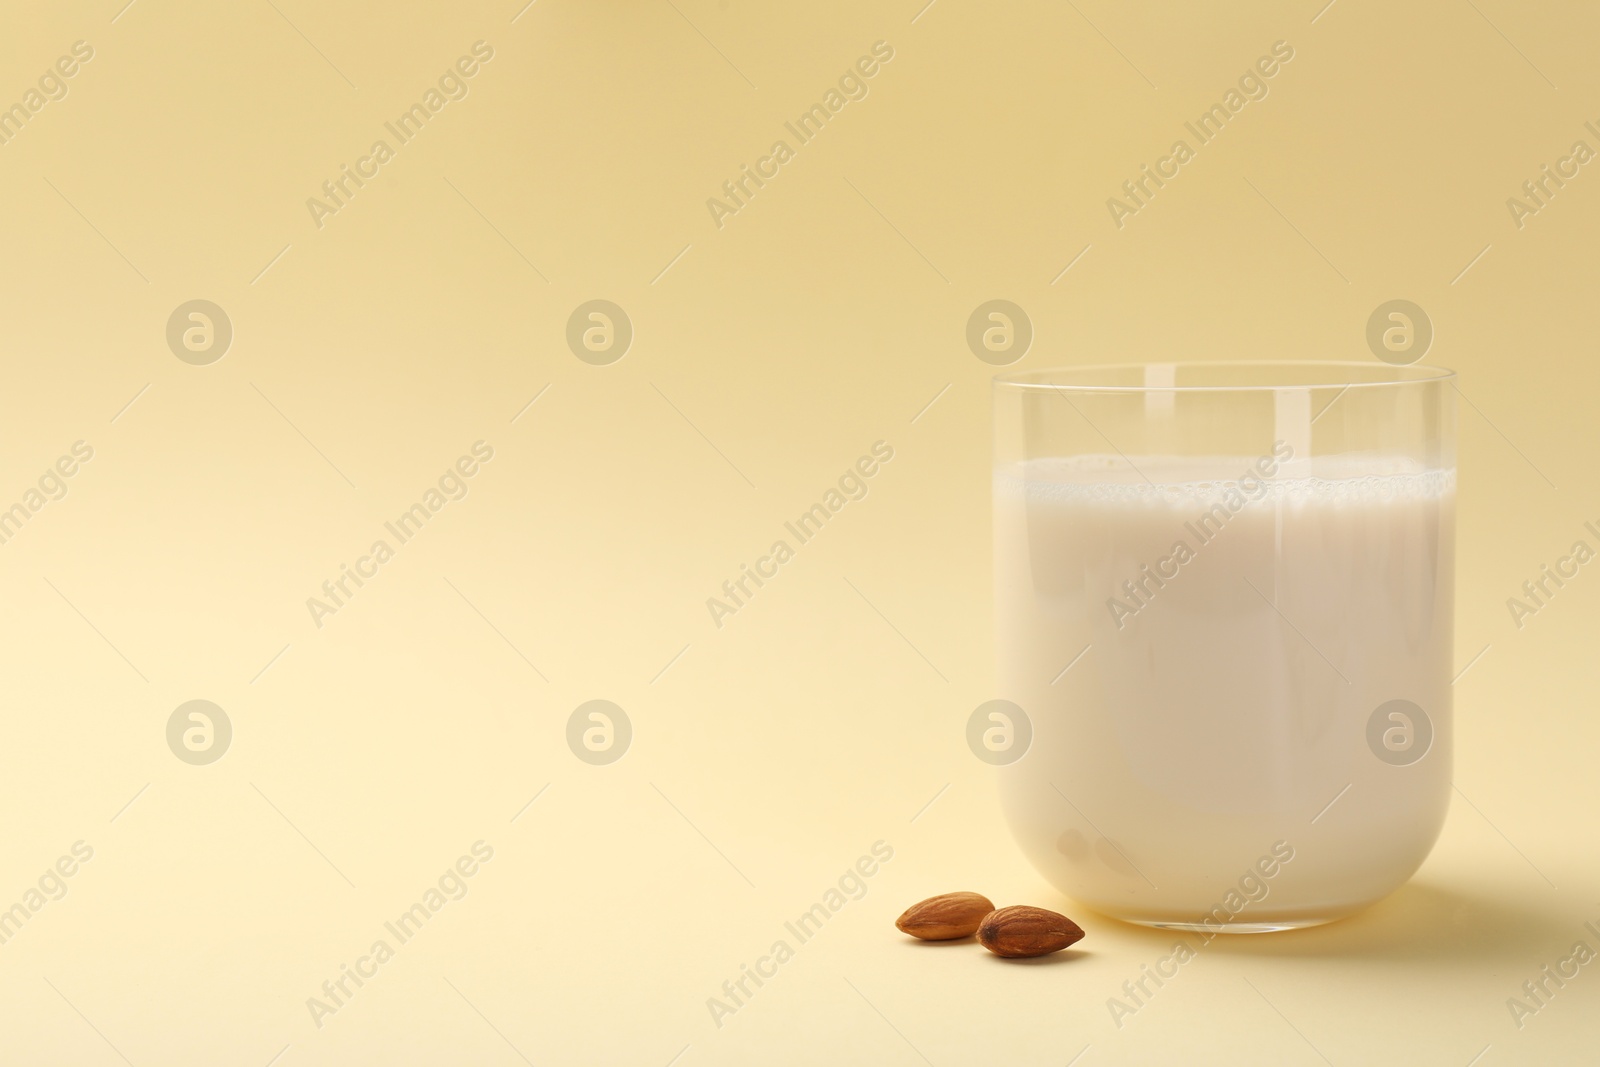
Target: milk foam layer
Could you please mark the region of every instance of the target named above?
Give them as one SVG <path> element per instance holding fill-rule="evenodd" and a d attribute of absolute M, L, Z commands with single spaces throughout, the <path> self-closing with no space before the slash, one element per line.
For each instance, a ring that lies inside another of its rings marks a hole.
<path fill-rule="evenodd" d="M 1039 458 L 995 471 L 996 492 L 1024 494 L 1031 499 L 1067 502 L 1082 501 L 1153 505 L 1211 503 L 1245 484 L 1244 495 L 1261 499 L 1333 504 L 1402 498 L 1436 498 L 1454 491 L 1455 470 L 1427 469 L 1399 456 L 1328 456 L 1279 464 L 1277 476 L 1245 481 L 1257 459 L 1241 457 L 1143 457 L 1131 461 L 1121 456 L 1092 456 Z"/>

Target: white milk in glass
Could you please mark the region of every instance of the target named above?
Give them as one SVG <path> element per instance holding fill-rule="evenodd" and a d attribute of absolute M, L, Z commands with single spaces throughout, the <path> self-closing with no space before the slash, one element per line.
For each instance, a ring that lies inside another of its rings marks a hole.
<path fill-rule="evenodd" d="M 994 472 L 999 692 L 1025 710 L 1034 725 L 1031 749 L 1000 773 L 1008 820 L 1029 858 L 1071 897 L 1133 921 L 1197 922 L 1212 913 L 1242 927 L 1310 924 L 1346 915 L 1394 890 L 1424 860 L 1442 825 L 1449 797 L 1454 470 L 1426 470 L 1407 458 L 1371 454 L 1298 457 L 1281 442 L 1269 456 L 1168 457 L 1111 455 L 1032 459 Z M 1252 868 L 1242 909 L 1213 910 Z M 1376 711 L 1393 700 L 1416 711 L 1371 726 Z"/>

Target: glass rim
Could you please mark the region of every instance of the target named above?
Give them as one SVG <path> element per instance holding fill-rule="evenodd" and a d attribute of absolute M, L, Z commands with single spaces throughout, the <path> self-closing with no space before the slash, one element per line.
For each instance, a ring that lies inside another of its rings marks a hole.
<path fill-rule="evenodd" d="M 1189 393 L 1266 392 L 1297 389 L 1361 389 L 1402 387 L 1454 381 L 1457 372 L 1444 367 L 1343 360 L 1273 360 L 1157 361 L 1060 366 L 993 376 L 994 389 L 1045 390 L 1085 393 Z M 1107 382 L 1065 380 L 1118 372 L 1144 371 L 1152 367 L 1170 368 L 1174 377 L 1187 370 L 1240 370 L 1260 372 L 1263 380 L 1257 382 L 1176 384 L 1115 384 Z M 1314 370 L 1343 371 L 1325 381 L 1299 382 L 1272 379 L 1273 370 Z"/>

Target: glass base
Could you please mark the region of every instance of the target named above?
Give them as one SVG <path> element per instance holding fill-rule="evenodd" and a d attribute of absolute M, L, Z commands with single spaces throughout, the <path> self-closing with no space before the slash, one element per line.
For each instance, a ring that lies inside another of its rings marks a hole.
<path fill-rule="evenodd" d="M 1200 934 L 1259 934 L 1316 927 L 1338 921 L 1343 915 L 1264 922 L 1233 922 L 1219 925 L 1190 922 L 1162 921 L 1115 917 L 1124 922 L 1145 927 L 1166 930 L 1175 930 Z"/>

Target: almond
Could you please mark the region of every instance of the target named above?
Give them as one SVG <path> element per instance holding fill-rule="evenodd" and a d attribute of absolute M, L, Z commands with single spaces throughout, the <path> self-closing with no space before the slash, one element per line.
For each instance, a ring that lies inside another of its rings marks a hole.
<path fill-rule="evenodd" d="M 969 892 L 954 892 L 933 897 L 914 905 L 903 913 L 896 921 L 897 928 L 903 932 L 924 940 L 944 940 L 968 937 L 977 931 L 983 918 L 994 910 L 993 904 L 980 894 Z"/>
<path fill-rule="evenodd" d="M 1057 913 L 1032 906 L 1010 906 L 991 912 L 983 918 L 977 932 L 978 941 L 991 952 L 1002 957 L 1019 958 L 1042 956 L 1073 945 L 1084 936 L 1084 932 L 1075 922 Z"/>

